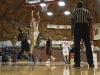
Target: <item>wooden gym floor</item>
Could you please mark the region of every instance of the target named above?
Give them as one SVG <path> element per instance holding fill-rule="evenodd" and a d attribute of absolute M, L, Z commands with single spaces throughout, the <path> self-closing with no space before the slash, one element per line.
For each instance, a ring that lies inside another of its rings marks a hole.
<path fill-rule="evenodd" d="M 83 63 L 80 68 L 74 68 L 73 65 L 75 63 L 71 62 L 71 64 L 64 64 L 64 62 L 54 62 L 49 64 L 45 64 L 45 62 L 38 62 L 35 64 L 32 62 L 22 61 L 18 61 L 20 62 L 0 62 L 0 75 L 100 75 L 100 64 L 99 62 L 95 62 L 95 67 L 93 68 L 89 68 L 86 62 Z"/>

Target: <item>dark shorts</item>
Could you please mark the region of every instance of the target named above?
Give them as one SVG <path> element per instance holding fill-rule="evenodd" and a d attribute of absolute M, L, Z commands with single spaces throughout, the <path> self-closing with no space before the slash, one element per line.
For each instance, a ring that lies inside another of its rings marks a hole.
<path fill-rule="evenodd" d="M 74 47 L 68 52 L 73 53 L 75 52 L 75 47 Z"/>
<path fill-rule="evenodd" d="M 49 54 L 51 56 L 52 55 L 52 51 L 49 50 L 49 48 L 46 48 L 46 55 Z"/>
<path fill-rule="evenodd" d="M 29 53 L 29 43 L 26 43 L 22 44 L 22 50 L 28 51 Z"/>

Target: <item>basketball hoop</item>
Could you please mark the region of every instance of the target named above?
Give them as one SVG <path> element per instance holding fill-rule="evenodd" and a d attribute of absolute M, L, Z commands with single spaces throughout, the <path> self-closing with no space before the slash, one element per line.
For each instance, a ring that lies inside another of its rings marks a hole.
<path fill-rule="evenodd" d="M 46 6 L 41 6 L 42 11 L 41 9 L 42 12 L 47 12 L 47 7 L 48 9 L 49 4 L 44 5 Z"/>

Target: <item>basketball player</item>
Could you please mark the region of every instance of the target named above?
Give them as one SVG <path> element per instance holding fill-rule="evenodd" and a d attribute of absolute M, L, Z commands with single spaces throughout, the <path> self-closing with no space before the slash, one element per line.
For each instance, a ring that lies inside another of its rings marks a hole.
<path fill-rule="evenodd" d="M 27 38 L 27 34 L 24 32 L 23 32 L 22 28 L 18 28 L 19 33 L 20 32 L 18 36 L 18 41 L 21 41 L 21 51 L 18 56 L 18 60 L 24 51 L 30 52 L 29 51 L 29 44 Z"/>
<path fill-rule="evenodd" d="M 36 43 L 39 33 L 38 26 L 40 22 L 41 18 L 40 20 L 39 11 L 37 14 L 38 18 L 37 22 L 34 17 L 33 19 L 33 14 L 35 7 L 33 5 L 31 8 L 32 10 L 31 15 L 31 19 L 30 28 L 31 26 L 30 30 L 29 35 L 30 33 L 30 56 L 33 56 L 33 50 L 34 46 Z"/>
<path fill-rule="evenodd" d="M 72 48 L 69 50 L 69 63 L 71 59 L 71 53 L 75 53 L 75 46 L 73 42 L 73 45 Z M 80 45 L 80 50 L 83 50 L 84 49 L 84 43 L 83 40 L 81 39 L 81 45 Z M 82 58 L 80 59 L 80 62 L 82 62 Z M 80 56 L 80 57 L 82 57 Z M 73 41 L 74 41 L 74 40 Z"/>
<path fill-rule="evenodd" d="M 64 41 L 62 41 L 63 54 L 63 56 L 65 64 L 69 64 L 69 60 L 68 62 L 69 56 L 69 49 L 71 49 L 69 42 L 69 40 L 68 42 L 66 37 L 64 37 Z"/>
<path fill-rule="evenodd" d="M 48 60 L 44 63 L 49 64 L 50 64 L 50 59 L 52 59 L 52 63 L 55 59 L 52 55 L 52 40 L 49 33 L 47 33 L 47 37 L 49 37 L 47 39 L 45 49 L 46 47 L 46 53 Z"/>

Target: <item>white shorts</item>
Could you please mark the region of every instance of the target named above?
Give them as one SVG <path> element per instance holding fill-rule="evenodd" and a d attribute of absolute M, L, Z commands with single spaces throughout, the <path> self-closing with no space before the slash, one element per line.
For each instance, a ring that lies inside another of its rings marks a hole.
<path fill-rule="evenodd" d="M 65 49 L 63 49 L 63 55 L 66 55 L 64 56 L 69 55 L 69 50 Z"/>
<path fill-rule="evenodd" d="M 34 39 L 37 39 L 39 34 L 39 32 L 34 32 Z"/>
<path fill-rule="evenodd" d="M 30 37 L 30 39 L 34 39 L 32 38 L 37 39 L 38 38 L 39 32 L 31 32 Z"/>

